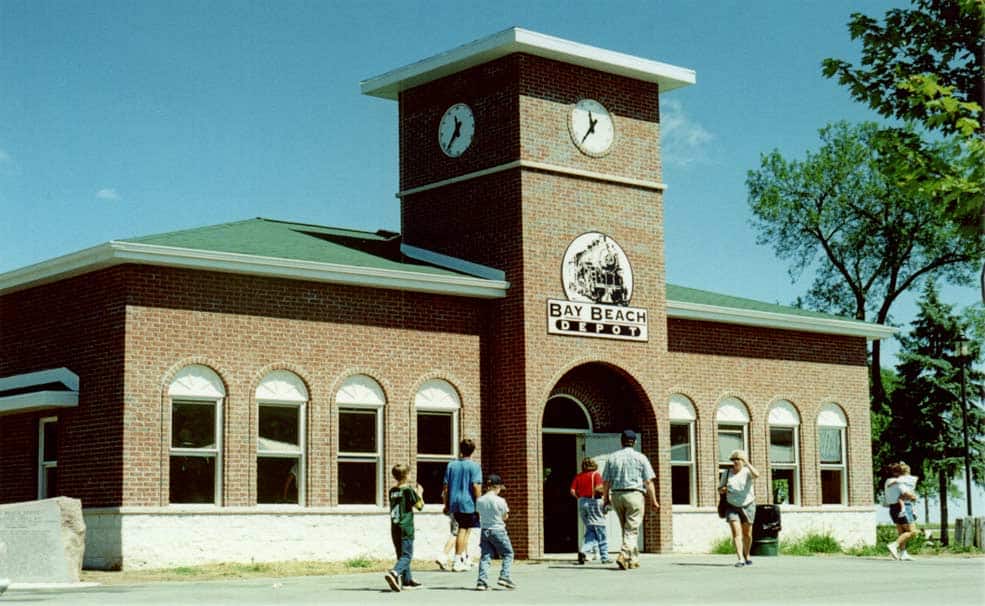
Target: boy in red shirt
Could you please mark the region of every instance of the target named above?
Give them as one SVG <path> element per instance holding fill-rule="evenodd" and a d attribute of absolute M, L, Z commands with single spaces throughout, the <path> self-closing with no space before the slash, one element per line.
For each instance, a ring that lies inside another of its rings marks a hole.
<path fill-rule="evenodd" d="M 582 472 L 576 475 L 570 487 L 570 494 L 578 500 L 578 510 L 585 529 L 582 547 L 578 554 L 578 564 L 584 564 L 586 560 L 586 553 L 594 557 L 594 553 L 597 548 L 601 563 L 606 564 L 611 563 L 608 554 L 606 518 L 601 499 L 603 488 L 603 481 L 597 465 L 591 458 L 586 457 L 582 463 Z"/>

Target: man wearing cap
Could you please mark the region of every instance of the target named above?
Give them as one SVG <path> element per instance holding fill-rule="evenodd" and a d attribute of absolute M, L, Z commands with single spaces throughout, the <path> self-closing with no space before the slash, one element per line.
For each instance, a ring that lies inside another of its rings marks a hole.
<path fill-rule="evenodd" d="M 604 491 L 604 505 L 611 504 L 618 516 L 622 530 L 622 544 L 620 553 L 616 560 L 620 569 L 626 570 L 639 567 L 638 554 L 638 533 L 643 521 L 645 508 L 644 495 L 648 495 L 651 504 L 654 510 L 659 510 L 654 484 L 655 474 L 647 457 L 634 449 L 637 436 L 633 430 L 627 429 L 622 434 L 621 441 L 622 449 L 610 455 L 606 461 L 603 473 Z"/>

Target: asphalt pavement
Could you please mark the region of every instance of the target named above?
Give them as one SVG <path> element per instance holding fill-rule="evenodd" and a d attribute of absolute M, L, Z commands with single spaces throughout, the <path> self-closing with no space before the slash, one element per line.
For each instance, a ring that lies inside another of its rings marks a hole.
<path fill-rule="evenodd" d="M 582 567 L 568 561 L 518 562 L 514 568 L 515 591 L 497 587 L 485 592 L 475 591 L 476 572 L 421 572 L 414 575 L 425 587 L 396 593 L 390 591 L 381 572 L 312 577 L 158 583 L 69 588 L 27 589 L 12 587 L 0 599 L 0 606 L 17 604 L 91 606 L 156 605 L 179 606 L 235 606 L 333 604 L 368 606 L 376 604 L 425 604 L 429 606 L 473 604 L 663 604 L 850 605 L 916 604 L 957 606 L 985 604 L 985 558 L 947 556 L 920 558 L 908 563 L 882 558 L 835 556 L 796 557 L 788 556 L 756 558 L 753 566 L 736 569 L 730 556 L 643 555 L 640 569 L 625 571 L 590 563 Z M 491 578 L 496 579 L 499 562 L 494 562 Z"/>

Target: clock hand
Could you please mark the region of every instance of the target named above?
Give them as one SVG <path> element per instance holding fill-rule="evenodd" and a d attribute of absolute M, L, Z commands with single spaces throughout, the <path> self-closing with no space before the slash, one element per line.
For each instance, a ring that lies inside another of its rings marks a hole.
<path fill-rule="evenodd" d="M 462 123 L 457 117 L 458 116 L 453 116 L 455 123 L 455 127 L 453 133 L 446 146 L 446 150 L 450 152 L 452 143 L 460 136 L 460 134 Z"/>
<path fill-rule="evenodd" d="M 590 110 L 589 113 L 589 128 L 580 143 L 584 143 L 588 136 L 594 133 L 595 129 L 598 119 L 594 118 Z"/>

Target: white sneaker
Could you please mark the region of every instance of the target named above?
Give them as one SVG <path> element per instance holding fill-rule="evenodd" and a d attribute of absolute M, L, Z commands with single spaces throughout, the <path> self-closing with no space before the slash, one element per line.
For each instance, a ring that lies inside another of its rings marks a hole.
<path fill-rule="evenodd" d="M 460 559 L 456 559 L 452 566 L 452 572 L 464 572 L 469 570 L 469 567 L 465 561 Z"/>
<path fill-rule="evenodd" d="M 893 558 L 897 560 L 901 558 L 900 557 L 898 547 L 895 542 L 887 543 L 887 547 Z"/>
<path fill-rule="evenodd" d="M 912 561 L 914 559 L 906 552 L 908 551 L 904 550 L 900 553 L 900 560 L 908 561 Z"/>

